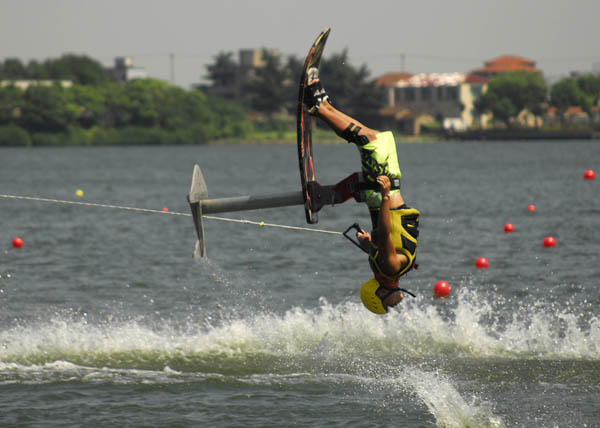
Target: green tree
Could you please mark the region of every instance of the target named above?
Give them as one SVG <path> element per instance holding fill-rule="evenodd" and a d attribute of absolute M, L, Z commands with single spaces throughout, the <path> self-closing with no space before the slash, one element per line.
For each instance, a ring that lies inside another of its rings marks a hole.
<path fill-rule="evenodd" d="M 4 126 L 0 125 L 0 146 L 27 146 L 31 145 L 31 139 L 28 133 L 20 127 L 13 124 Z"/>
<path fill-rule="evenodd" d="M 65 89 L 57 86 L 30 86 L 25 92 L 24 101 L 19 121 L 19 125 L 34 132 L 57 132 L 66 131 L 70 126 L 74 125 L 78 114 L 78 106 L 71 102 L 67 94 Z"/>
<path fill-rule="evenodd" d="M 289 108 L 289 104 L 293 102 L 296 97 L 290 83 L 288 70 L 282 65 L 280 56 L 271 53 L 267 50 L 263 48 L 262 57 L 264 62 L 263 66 L 254 68 L 254 74 L 244 88 L 246 93 L 249 97 L 249 102 L 252 109 L 270 115 L 280 112 L 285 109 Z"/>
<path fill-rule="evenodd" d="M 4 63 L 0 65 L 0 78 L 5 79 L 27 79 L 28 77 L 27 69 L 23 64 L 20 59 L 16 58 L 7 58 Z"/>
<path fill-rule="evenodd" d="M 252 123 L 248 120 L 246 109 L 240 103 L 214 96 L 207 97 L 208 106 L 210 105 L 214 118 L 211 122 L 219 129 L 219 137 L 232 137 L 241 138 L 246 136 L 252 129 Z"/>
<path fill-rule="evenodd" d="M 303 62 L 299 58 L 293 55 L 287 56 L 285 67 L 288 74 L 288 78 L 295 91 L 299 91 L 299 85 L 301 70 L 302 72 Z M 294 102 L 294 112 L 297 105 Z"/>
<path fill-rule="evenodd" d="M 49 79 L 49 73 L 47 68 L 45 64 L 41 63 L 36 60 L 31 60 L 27 65 L 27 76 L 32 79 L 44 80 Z"/>
<path fill-rule="evenodd" d="M 321 60 L 320 72 L 324 85 L 334 104 L 339 106 L 351 115 L 366 121 L 377 116 L 378 111 L 385 103 L 384 88 L 375 87 L 374 81 L 369 80 L 370 73 L 365 63 L 358 68 L 351 65 L 348 55 L 348 50 L 346 49 L 341 52 Z"/>
<path fill-rule="evenodd" d="M 208 73 L 205 77 L 212 82 L 213 86 L 221 87 L 235 84 L 238 74 L 239 66 L 233 58 L 233 52 L 227 52 L 221 51 L 214 59 L 214 63 L 206 66 Z"/>
<path fill-rule="evenodd" d="M 568 107 L 575 106 L 581 106 L 586 104 L 585 95 L 575 79 L 571 78 L 567 78 L 559 81 L 552 86 L 550 94 L 550 104 L 557 108 L 561 121 L 564 119 L 564 113 Z"/>
<path fill-rule="evenodd" d="M 158 99 L 160 98 L 161 84 L 158 80 L 150 79 L 136 79 L 126 83 L 124 87 L 125 96 L 127 97 L 131 118 L 130 124 L 135 126 L 150 127 L 158 126 L 159 120 L 159 112 Z"/>
<path fill-rule="evenodd" d="M 509 128 L 511 125 L 511 119 L 515 118 L 520 112 L 526 109 L 533 113 L 535 116 L 542 114 L 546 100 L 547 88 L 545 81 L 540 73 L 524 72 L 509 72 L 502 73 L 492 78 L 485 93 L 480 96 L 475 105 L 476 112 L 480 115 L 486 112 L 492 113 L 494 118 L 504 122 Z"/>
<path fill-rule="evenodd" d="M 15 123 L 21 113 L 21 109 L 23 104 L 24 94 L 23 90 L 13 86 L 8 86 L 0 89 L 0 125 L 5 125 Z"/>
<path fill-rule="evenodd" d="M 587 75 L 577 76 L 577 83 L 579 87 L 583 93 L 585 98 L 585 105 L 582 105 L 582 109 L 591 115 L 591 107 L 600 105 L 600 75 L 586 74 Z"/>
<path fill-rule="evenodd" d="M 103 128 L 120 128 L 131 125 L 132 119 L 132 110 L 130 107 L 130 100 L 125 92 L 124 87 L 115 84 L 102 87 L 102 93 L 104 94 L 105 104 L 105 111 L 100 123 Z"/>
<path fill-rule="evenodd" d="M 88 128 L 100 125 L 106 113 L 106 105 L 105 92 L 94 87 L 81 85 L 74 85 L 74 86 L 66 90 L 71 102 L 77 106 L 77 121 L 80 126 L 84 128 Z"/>
<path fill-rule="evenodd" d="M 107 73 L 102 65 L 98 61 L 83 55 L 67 54 L 57 59 L 48 60 L 43 64 L 47 70 L 48 78 L 60 80 L 58 79 L 70 80 L 76 84 L 100 86 L 115 80 Z"/>

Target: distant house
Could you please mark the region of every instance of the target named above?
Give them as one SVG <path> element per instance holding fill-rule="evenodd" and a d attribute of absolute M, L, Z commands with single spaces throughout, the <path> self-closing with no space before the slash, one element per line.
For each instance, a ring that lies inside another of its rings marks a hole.
<path fill-rule="evenodd" d="M 567 123 L 571 125 L 582 124 L 587 124 L 599 120 L 599 110 L 598 106 L 593 106 L 591 109 L 591 116 L 579 106 L 570 106 L 563 111 L 561 117 L 561 112 L 555 107 L 549 107 L 544 117 L 544 121 L 548 123 Z"/>
<path fill-rule="evenodd" d="M 380 112 L 384 126 L 410 134 L 419 134 L 423 126 L 437 121 L 445 130 L 462 130 L 476 126 L 487 127 L 492 116 L 488 114 L 478 117 L 474 109 L 475 100 L 487 90 L 489 80 L 499 73 L 517 71 L 540 72 L 534 60 L 512 55 L 505 55 L 486 61 L 483 66 L 468 73 L 432 73 L 428 74 L 388 73 L 380 76 L 376 84 L 386 88 L 386 106 Z M 527 123 L 531 122 L 528 112 L 523 112 L 520 122 Z M 532 126 L 538 122 L 532 122 Z"/>
<path fill-rule="evenodd" d="M 108 72 L 112 74 L 119 83 L 124 83 L 131 80 L 138 78 L 147 78 L 149 73 L 143 68 L 139 67 L 135 67 L 131 58 L 127 57 L 116 57 L 115 60 L 114 67 L 107 70 Z"/>
<path fill-rule="evenodd" d="M 504 55 L 485 62 L 484 67 L 473 70 L 471 74 L 486 78 L 490 78 L 500 73 L 507 72 L 521 71 L 536 72 L 540 72 L 540 70 L 535 67 L 536 63 L 532 60 L 518 56 L 510 55 Z"/>
<path fill-rule="evenodd" d="M 444 129 L 462 130 L 472 126 L 476 122 L 473 108 L 474 100 L 486 89 L 487 79 L 464 73 L 437 73 L 412 75 L 405 73 L 389 73 L 380 77 L 377 82 L 377 86 L 384 86 L 387 90 L 387 106 L 380 111 L 385 126 L 408 134 L 419 135 L 422 126 L 438 121 Z"/>

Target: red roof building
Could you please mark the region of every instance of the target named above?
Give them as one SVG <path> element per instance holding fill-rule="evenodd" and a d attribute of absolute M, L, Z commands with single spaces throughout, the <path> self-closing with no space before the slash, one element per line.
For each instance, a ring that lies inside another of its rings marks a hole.
<path fill-rule="evenodd" d="M 535 67 L 535 62 L 529 59 L 517 56 L 505 55 L 485 62 L 484 67 L 472 71 L 473 74 L 483 77 L 488 78 L 500 73 L 517 71 L 540 72 L 540 70 Z"/>
<path fill-rule="evenodd" d="M 407 80 L 413 75 L 411 73 L 399 72 L 391 72 L 383 75 L 379 77 L 376 83 L 376 86 L 380 86 L 391 87 L 400 81 Z"/>

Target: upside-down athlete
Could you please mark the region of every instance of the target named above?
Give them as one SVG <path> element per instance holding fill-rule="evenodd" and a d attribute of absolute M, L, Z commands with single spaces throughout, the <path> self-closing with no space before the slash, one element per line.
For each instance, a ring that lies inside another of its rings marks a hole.
<path fill-rule="evenodd" d="M 389 307 L 395 306 L 405 297 L 398 286 L 399 278 L 415 267 L 418 234 L 419 210 L 407 207 L 400 193 L 399 186 L 392 188 L 392 180 L 399 183 L 401 176 L 394 138 L 390 131 L 380 132 L 367 127 L 333 107 L 318 77 L 318 69 L 314 67 L 308 70 L 308 83 L 304 97 L 309 113 L 323 120 L 342 138 L 356 145 L 360 153 L 363 176 L 367 181 L 378 184 L 379 190 L 369 190 L 365 192 L 365 201 L 369 209 L 373 228 L 371 234 L 361 229 L 357 233 L 357 238 L 362 248 L 369 253 L 369 263 L 375 277 L 361 286 L 361 301 L 371 311 L 378 314 L 386 314 Z"/>

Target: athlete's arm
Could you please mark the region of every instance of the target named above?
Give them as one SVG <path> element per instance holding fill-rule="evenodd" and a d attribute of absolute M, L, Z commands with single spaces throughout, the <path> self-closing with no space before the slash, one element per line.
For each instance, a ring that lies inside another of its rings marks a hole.
<path fill-rule="evenodd" d="M 383 269 L 390 273 L 400 271 L 409 260 L 405 255 L 396 253 L 395 246 L 391 238 L 391 221 L 390 216 L 391 200 L 389 195 L 391 187 L 390 179 L 386 176 L 378 176 L 377 181 L 381 189 L 382 201 L 379 213 L 378 224 L 378 233 L 377 238 L 380 250 L 379 260 Z"/>

